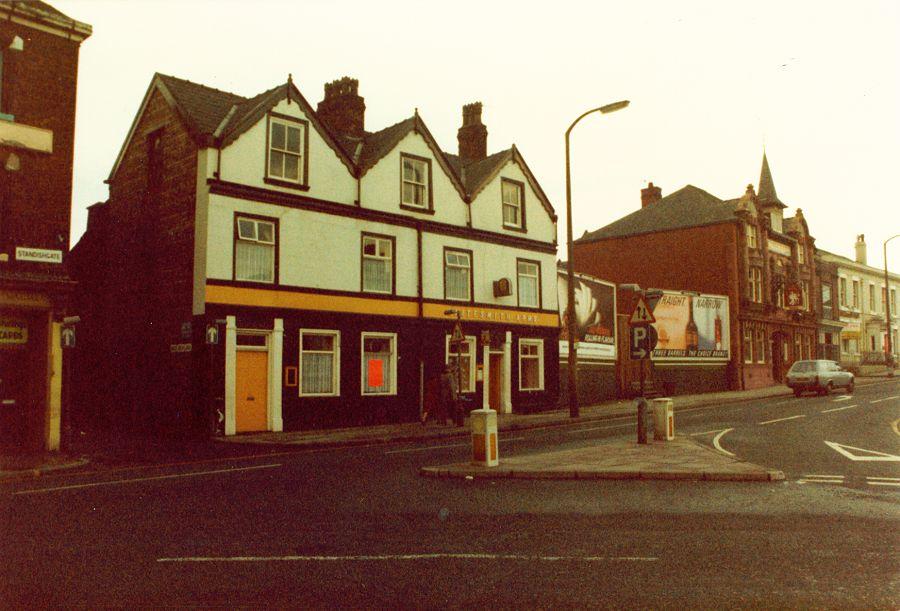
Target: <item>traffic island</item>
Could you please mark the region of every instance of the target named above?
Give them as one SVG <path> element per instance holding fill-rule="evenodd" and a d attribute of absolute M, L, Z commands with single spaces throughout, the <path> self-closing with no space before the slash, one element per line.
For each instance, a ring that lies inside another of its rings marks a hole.
<path fill-rule="evenodd" d="M 609 479 L 731 481 L 777 481 L 786 479 L 783 472 L 738 460 L 720 453 L 687 437 L 676 437 L 670 441 L 654 441 L 647 444 L 638 444 L 630 440 L 615 440 L 588 447 L 501 458 L 497 467 L 480 466 L 468 462 L 420 468 L 420 474 L 425 477 L 448 478 L 505 479 L 592 480 Z"/>

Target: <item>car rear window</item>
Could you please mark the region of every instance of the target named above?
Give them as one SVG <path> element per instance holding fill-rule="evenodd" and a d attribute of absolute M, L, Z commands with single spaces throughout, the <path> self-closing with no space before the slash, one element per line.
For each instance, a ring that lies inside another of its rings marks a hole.
<path fill-rule="evenodd" d="M 811 372 L 816 371 L 816 361 L 798 361 L 791 367 L 791 371 L 800 373 Z"/>

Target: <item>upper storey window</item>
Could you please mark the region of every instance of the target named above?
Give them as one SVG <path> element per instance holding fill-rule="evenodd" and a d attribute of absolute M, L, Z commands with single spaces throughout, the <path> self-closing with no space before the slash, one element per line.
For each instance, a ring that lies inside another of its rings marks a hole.
<path fill-rule="evenodd" d="M 501 192 L 503 212 L 503 224 L 504 228 L 511 229 L 523 230 L 525 226 L 524 221 L 524 191 L 523 184 L 503 178 L 501 185 Z"/>
<path fill-rule="evenodd" d="M 305 186 L 307 182 L 307 165 L 308 131 L 306 122 L 277 115 L 270 115 L 269 120 L 268 143 L 267 182 L 289 186 Z"/>
<path fill-rule="evenodd" d="M 236 225 L 234 267 L 234 280 L 273 283 L 275 279 L 276 224 L 269 220 L 241 216 L 236 218 Z"/>
<path fill-rule="evenodd" d="M 419 210 L 431 211 L 432 207 L 431 174 L 430 160 L 424 158 L 403 154 L 401 158 L 401 206 Z"/>
<path fill-rule="evenodd" d="M 472 255 L 470 251 L 450 249 L 445 249 L 444 258 L 445 299 L 451 300 L 472 301 Z"/>
<path fill-rule="evenodd" d="M 757 227 L 752 224 L 746 224 L 746 234 L 747 246 L 754 249 L 758 247 L 758 242 Z"/>

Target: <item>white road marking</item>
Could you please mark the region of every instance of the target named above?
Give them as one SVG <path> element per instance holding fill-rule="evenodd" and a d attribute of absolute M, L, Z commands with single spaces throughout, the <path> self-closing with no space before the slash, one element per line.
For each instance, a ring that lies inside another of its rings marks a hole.
<path fill-rule="evenodd" d="M 800 418 L 804 418 L 807 416 L 800 414 L 802 415 L 798 415 L 782 418 L 776 419 L 760 422 L 757 424 L 761 425 L 765 425 L 784 421 L 796 419 Z"/>
<path fill-rule="evenodd" d="M 842 396 L 832 399 L 832 402 L 837 402 L 846 401 L 852 399 L 852 396 L 846 395 Z"/>
<path fill-rule="evenodd" d="M 729 428 L 721 431 L 719 433 L 713 440 L 713 444 L 716 449 L 721 452 L 732 457 L 736 455 L 728 451 L 723 449 L 720 444 L 720 440 L 722 436 L 731 431 L 735 429 Z"/>
<path fill-rule="evenodd" d="M 891 396 L 875 400 L 871 400 L 870 403 L 873 404 L 879 403 L 881 402 L 890 400 L 900 398 L 900 394 L 896 396 Z"/>
<path fill-rule="evenodd" d="M 824 443 L 847 458 L 854 461 L 877 461 L 900 462 L 900 456 L 893 455 L 878 451 L 865 449 L 836 443 L 828 441 L 824 441 Z M 865 453 L 861 455 L 850 452 L 847 450 L 854 450 Z"/>
<path fill-rule="evenodd" d="M 843 410 L 852 408 L 857 407 L 857 404 L 853 404 L 851 405 L 843 406 L 824 410 L 820 413 L 826 413 Z"/>
<path fill-rule="evenodd" d="M 891 481 L 900 482 L 900 478 L 896 477 L 890 477 L 872 476 L 868 476 L 867 479 L 870 480 L 874 480 Z"/>
<path fill-rule="evenodd" d="M 123 484 L 169 479 L 238 472 L 271 468 L 281 467 L 281 464 L 269 464 L 255 466 L 176 474 L 169 475 L 107 481 L 73 485 L 33 489 L 15 492 L 13 495 L 25 495 L 43 493 L 56 491 L 76 489 Z"/>
<path fill-rule="evenodd" d="M 442 449 L 461 447 L 470 447 L 470 443 L 461 443 L 457 444 L 433 445 L 432 446 L 412 448 L 408 448 L 397 450 L 386 451 L 385 455 L 394 454 L 420 452 Z M 521 441 L 526 439 L 523 437 L 515 437 L 513 438 L 501 438 L 500 441 L 504 442 Z"/>
<path fill-rule="evenodd" d="M 657 561 L 658 557 L 626 556 L 543 556 L 516 554 L 456 553 L 432 553 L 425 554 L 350 555 L 344 556 L 311 556 L 301 555 L 267 556 L 197 557 L 183 557 L 159 558 L 155 561 L 162 563 L 244 562 L 268 562 L 277 561 L 324 562 L 359 561 L 409 561 L 451 559 L 468 560 L 499 560 L 544 561 L 554 562 L 561 561 L 598 562 L 611 561 L 632 561 L 636 562 Z"/>
<path fill-rule="evenodd" d="M 887 486 L 900 487 L 900 482 L 875 481 L 868 481 L 867 484 L 875 486 Z"/>
<path fill-rule="evenodd" d="M 700 436 L 709 434 L 718 433 L 722 431 L 722 429 L 716 429 L 718 430 L 713 430 L 701 432 L 694 433 L 688 434 L 691 436 Z"/>
<path fill-rule="evenodd" d="M 791 403 L 794 403 L 796 400 L 796 398 L 793 399 L 784 401 L 776 402 L 778 403 L 773 403 L 774 406 L 783 405 Z"/>
<path fill-rule="evenodd" d="M 566 431 L 566 434 L 576 434 L 593 431 L 599 430 L 603 430 L 628 427 L 636 426 L 636 421 L 634 422 L 624 423 L 622 424 L 588 428 L 571 431 Z"/>
<path fill-rule="evenodd" d="M 839 485 L 844 483 L 843 479 L 836 479 L 832 480 L 824 479 L 808 479 L 804 478 L 802 479 L 798 479 L 797 482 L 799 484 L 816 483 L 823 484 L 832 484 Z"/>

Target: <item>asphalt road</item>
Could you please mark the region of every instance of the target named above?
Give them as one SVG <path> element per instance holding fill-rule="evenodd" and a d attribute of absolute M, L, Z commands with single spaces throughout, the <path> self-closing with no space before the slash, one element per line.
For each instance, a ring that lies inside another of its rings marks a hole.
<path fill-rule="evenodd" d="M 1 485 L 0 602 L 3 606 L 252 606 L 267 604 L 282 607 L 459 607 L 489 604 L 500 607 L 825 607 L 896 608 L 900 602 L 898 486 L 872 484 L 900 482 L 900 464 L 881 454 L 899 455 L 896 422 L 900 415 L 900 382 L 858 387 L 852 398 L 781 398 L 678 413 L 678 430 L 738 457 L 785 471 L 787 481 L 772 483 L 598 481 L 438 480 L 419 477 L 418 467 L 466 460 L 469 443 L 462 439 L 211 459 L 188 464 L 62 474 L 29 482 Z M 624 419 L 504 434 L 500 452 L 508 455 L 595 443 L 602 438 L 631 433 L 634 424 Z M 885 460 L 854 460 L 824 442 L 840 443 L 848 454 Z M 811 481 L 811 475 L 832 476 L 830 481 Z"/>

